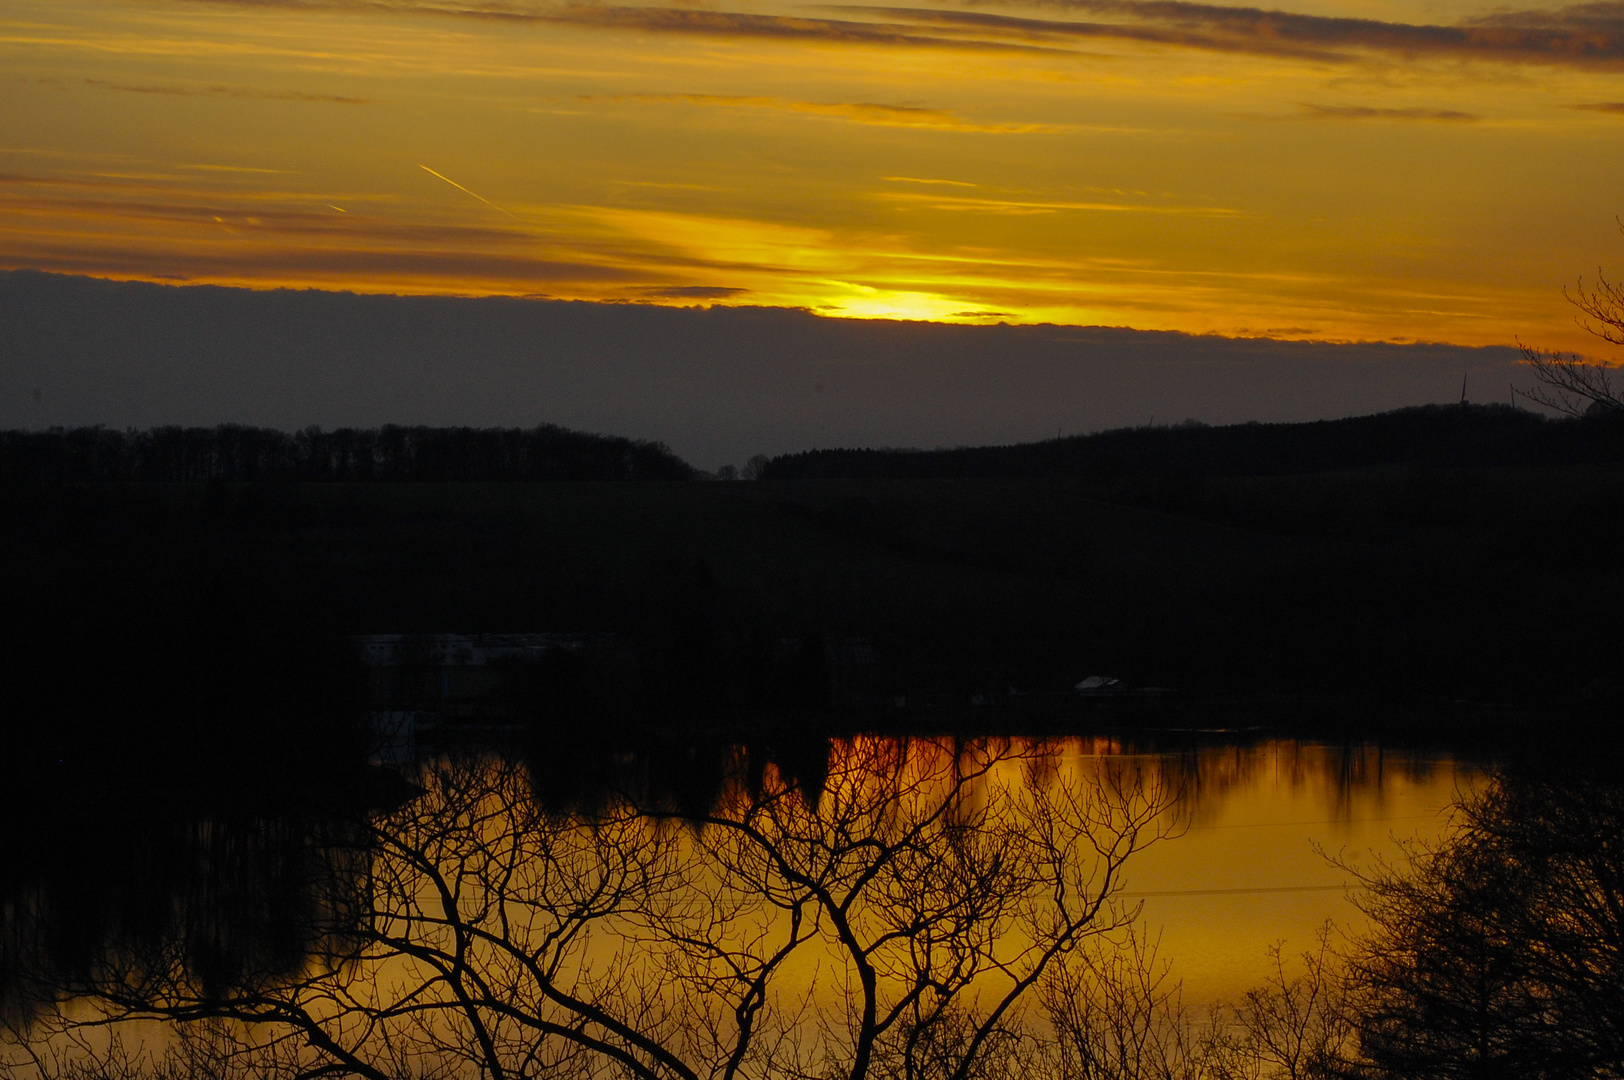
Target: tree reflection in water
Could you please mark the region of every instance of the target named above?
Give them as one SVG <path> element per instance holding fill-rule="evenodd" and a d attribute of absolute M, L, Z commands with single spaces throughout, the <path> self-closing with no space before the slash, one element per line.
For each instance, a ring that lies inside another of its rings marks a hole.
<path fill-rule="evenodd" d="M 751 748 L 717 745 L 664 754 L 549 744 L 544 754 L 447 758 L 423 768 L 420 796 L 373 815 L 211 819 L 182 832 L 136 833 L 6 888 L 0 960 L 15 1074 L 44 1076 L 697 1077 L 1074 1078 L 1611 1077 L 1623 1074 L 1620 1001 L 1624 999 L 1624 803 L 1616 778 L 1510 772 L 1460 802 L 1455 833 L 1362 880 L 1374 927 L 1362 942 L 1323 941 L 1298 964 L 1280 955 L 1272 979 L 1212 1017 L 1192 1017 L 1116 887 L 1133 854 L 1178 828 L 1178 777 L 1203 773 L 1188 760 L 1081 754 L 1077 743 L 854 739 Z M 142 1019 L 164 1022 L 169 1042 L 125 1052 L 103 1034 Z M 96 906 L 96 890 L 121 881 L 129 890 Z"/>
<path fill-rule="evenodd" d="M 9 814 L 0 860 L 0 1014 L 13 1033 L 35 1026 L 60 999 L 116 986 L 129 998 L 163 998 L 179 991 L 196 1000 L 218 1000 L 284 983 L 312 967 L 336 969 L 359 948 L 356 932 L 370 906 L 362 831 L 356 822 L 332 814 L 256 813 L 228 810 L 196 815 L 146 811 L 136 800 L 110 799 L 72 806 L 45 807 L 43 813 Z"/>
<path fill-rule="evenodd" d="M 1031 990 L 1083 942 L 1125 926 L 1132 913 L 1112 900 L 1123 864 L 1172 827 L 1173 792 L 1131 758 L 1106 759 L 1088 775 L 1061 767 L 1057 748 L 1046 744 L 854 738 L 823 745 L 802 770 L 740 749 L 711 755 L 709 783 L 695 761 L 661 776 L 649 760 L 608 761 L 594 783 L 565 797 L 519 760 L 495 756 L 443 760 L 423 772 L 424 794 L 389 814 L 304 838 L 325 867 L 308 910 L 275 914 L 317 949 L 303 967 L 245 961 L 231 981 L 214 977 L 194 934 L 110 935 L 100 955 L 65 965 L 17 946 L 32 934 L 25 911 L 12 911 L 10 977 L 71 1006 L 36 1015 L 27 1036 L 37 1047 L 53 1025 L 159 1019 L 208 1035 L 187 1045 L 220 1056 L 213 1067 L 364 1076 L 979 1076 L 1020 1048 Z M 216 870 L 206 845 L 191 853 L 201 882 Z M 351 915 L 342 928 L 325 925 L 337 911 Z"/>

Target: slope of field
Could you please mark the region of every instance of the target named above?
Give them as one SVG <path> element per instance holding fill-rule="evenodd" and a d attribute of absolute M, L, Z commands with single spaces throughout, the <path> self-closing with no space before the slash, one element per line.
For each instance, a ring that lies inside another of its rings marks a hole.
<path fill-rule="evenodd" d="M 1203 695 L 1335 701 L 1376 718 L 1389 707 L 1446 699 L 1538 705 L 1604 693 L 1618 682 L 1624 586 L 1613 551 L 1624 513 L 1624 473 L 1605 465 L 1487 469 L 1379 468 L 1303 476 L 1211 479 L 1172 488 L 1148 480 L 1137 505 L 1105 501 L 1081 480 L 848 480 L 665 484 L 65 485 L 12 487 L 0 533 L 0 579 L 12 611 L 0 643 L 0 706 L 8 728 L 181 728 L 204 733 L 275 729 L 347 708 L 343 636 L 379 632 L 603 631 L 619 636 L 635 655 L 633 669 L 578 686 L 558 715 L 644 721 L 738 717 L 785 704 L 773 683 L 782 642 L 872 644 L 874 697 L 1059 692 L 1091 673 Z"/>

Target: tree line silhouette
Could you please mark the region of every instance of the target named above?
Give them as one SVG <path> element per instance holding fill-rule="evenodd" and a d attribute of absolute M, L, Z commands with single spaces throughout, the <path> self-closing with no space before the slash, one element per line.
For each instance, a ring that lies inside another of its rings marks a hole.
<path fill-rule="evenodd" d="M 122 431 L 101 427 L 0 432 L 0 482 L 105 482 L 426 481 L 689 480 L 695 471 L 661 443 L 579 432 L 552 425 L 523 429 L 384 425 L 379 428 L 304 429 L 296 432 L 229 424 L 210 428 L 170 426 Z"/>

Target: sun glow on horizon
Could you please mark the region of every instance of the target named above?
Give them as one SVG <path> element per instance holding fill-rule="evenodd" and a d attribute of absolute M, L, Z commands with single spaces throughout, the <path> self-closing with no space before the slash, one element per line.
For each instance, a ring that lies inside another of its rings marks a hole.
<path fill-rule="evenodd" d="M 517 5 L 495 20 L 424 2 L 358 11 L 341 5 L 17 0 L 0 18 L 0 49 L 14 102 L 0 122 L 0 266 L 158 281 L 416 294 L 533 296 L 613 302 L 788 306 L 844 318 L 1105 325 L 1264 337 L 1508 344 L 1516 335 L 1565 349 L 1590 347 L 1561 300 L 1560 287 L 1618 252 L 1616 171 L 1623 163 L 1624 48 L 1580 63 L 1554 45 L 1489 45 L 1431 22 L 1424 0 L 1293 13 L 1289 46 L 1220 7 L 1191 6 L 1180 42 L 1164 41 L 1154 8 L 1111 10 L 1090 23 L 1060 21 L 1042 4 L 991 17 L 969 0 L 939 7 L 827 10 L 768 0 L 749 10 Z M 1359 16 L 1375 27 L 1367 41 L 1328 16 Z"/>

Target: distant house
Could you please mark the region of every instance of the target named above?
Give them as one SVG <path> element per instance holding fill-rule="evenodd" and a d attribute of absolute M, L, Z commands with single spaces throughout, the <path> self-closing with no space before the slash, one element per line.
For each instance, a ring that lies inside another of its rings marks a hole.
<path fill-rule="evenodd" d="M 1076 684 L 1073 689 L 1076 694 L 1091 698 L 1165 698 L 1178 693 L 1174 689 L 1163 687 L 1131 687 L 1121 680 L 1113 677 L 1094 675 L 1086 678 Z"/>

